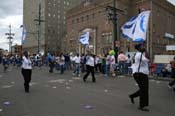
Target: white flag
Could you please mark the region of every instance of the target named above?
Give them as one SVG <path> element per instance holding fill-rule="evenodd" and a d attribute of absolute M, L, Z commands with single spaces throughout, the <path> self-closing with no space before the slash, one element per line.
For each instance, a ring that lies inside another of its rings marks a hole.
<path fill-rule="evenodd" d="M 128 38 L 133 40 L 135 42 L 142 42 L 146 40 L 146 34 L 147 32 L 149 19 L 150 11 L 144 11 L 142 12 L 137 16 L 132 17 L 129 21 L 124 24 L 121 29 L 123 35 Z"/>
<path fill-rule="evenodd" d="M 89 34 L 91 33 L 88 32 L 86 32 L 81 35 L 80 36 L 79 40 L 81 44 L 85 45 L 89 45 Z"/>
<path fill-rule="evenodd" d="M 21 41 L 21 45 L 23 45 L 26 37 L 26 30 L 24 26 L 22 25 L 19 27 L 22 28 L 22 36 Z"/>

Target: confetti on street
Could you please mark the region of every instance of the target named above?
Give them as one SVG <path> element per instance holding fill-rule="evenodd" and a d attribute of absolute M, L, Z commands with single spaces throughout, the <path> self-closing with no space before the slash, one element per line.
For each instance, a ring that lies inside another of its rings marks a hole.
<path fill-rule="evenodd" d="M 105 88 L 104 92 L 108 92 L 107 88 L 106 90 Z"/>
<path fill-rule="evenodd" d="M 57 83 L 57 82 L 61 83 L 65 82 L 65 79 L 59 79 L 57 80 L 52 80 L 48 82 L 53 83 Z"/>
<path fill-rule="evenodd" d="M 66 89 L 70 89 L 70 87 L 66 87 Z"/>
<path fill-rule="evenodd" d="M 14 87 L 11 85 L 5 85 L 1 87 L 4 88 L 4 89 Z"/>
<path fill-rule="evenodd" d="M 93 109 L 93 106 L 89 105 L 85 105 L 84 108 L 87 109 Z"/>
<path fill-rule="evenodd" d="M 75 80 L 80 80 L 82 78 L 76 77 L 72 78 Z"/>
<path fill-rule="evenodd" d="M 8 101 L 4 102 L 4 105 L 8 105 L 12 104 Z"/>
<path fill-rule="evenodd" d="M 161 83 L 159 82 L 161 81 L 156 81 L 157 84 Z"/>
<path fill-rule="evenodd" d="M 55 87 L 51 87 L 54 89 L 58 88 L 54 86 Z"/>
<path fill-rule="evenodd" d="M 69 82 L 73 82 L 73 80 L 69 80 Z"/>

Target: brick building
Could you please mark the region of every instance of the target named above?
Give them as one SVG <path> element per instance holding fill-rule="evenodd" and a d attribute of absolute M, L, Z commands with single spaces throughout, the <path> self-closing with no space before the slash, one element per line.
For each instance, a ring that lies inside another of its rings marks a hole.
<path fill-rule="evenodd" d="M 124 11 L 121 13 L 117 13 L 118 34 L 118 41 L 116 42 L 119 46 L 119 50 L 122 50 L 126 52 L 134 52 L 133 42 L 122 39 L 121 34 L 119 30 L 123 24 L 133 16 L 138 14 L 142 10 L 151 10 L 152 12 L 150 17 L 148 33 L 147 39 L 145 43 L 147 50 L 150 54 L 151 58 L 156 54 L 170 54 L 166 49 L 166 45 L 171 45 L 175 44 L 175 6 L 174 6 L 165 0 L 158 0 L 160 1 L 152 0 L 116 0 L 116 7 Z M 95 0 L 91 1 L 85 2 L 79 5 L 68 11 L 67 16 L 67 34 L 66 39 L 67 45 L 65 49 L 70 52 L 79 52 L 84 53 L 84 46 L 80 45 L 78 41 L 79 35 L 84 31 L 90 31 L 90 46 L 95 54 L 102 54 L 108 52 L 113 46 L 113 25 L 112 21 L 108 19 L 106 11 L 106 6 L 112 6 L 113 0 Z M 170 34 L 172 36 L 166 36 Z"/>

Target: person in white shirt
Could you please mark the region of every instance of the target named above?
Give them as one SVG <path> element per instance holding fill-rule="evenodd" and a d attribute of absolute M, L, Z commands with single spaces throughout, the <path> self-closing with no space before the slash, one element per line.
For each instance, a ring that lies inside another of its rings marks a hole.
<path fill-rule="evenodd" d="M 74 58 L 75 64 L 75 68 L 73 74 L 73 75 L 77 74 L 75 75 L 80 76 L 80 66 L 81 58 L 79 54 L 77 54 Z"/>
<path fill-rule="evenodd" d="M 29 56 L 27 50 L 26 52 L 25 50 L 24 55 L 22 58 L 22 74 L 24 78 L 24 84 L 25 92 L 28 93 L 29 93 L 29 84 L 31 80 L 32 70 L 32 63 Z"/>
<path fill-rule="evenodd" d="M 130 95 L 129 96 L 130 99 L 133 104 L 134 102 L 134 98 L 139 97 L 140 97 L 140 101 L 139 108 L 137 109 L 144 111 L 148 111 L 150 110 L 146 108 L 149 104 L 149 82 L 148 78 L 149 70 L 149 65 L 148 67 L 149 60 L 146 56 L 145 53 L 145 49 L 142 44 L 137 44 L 136 46 L 135 44 L 135 49 L 138 50 L 138 51 L 135 56 L 135 62 L 132 66 L 133 74 L 134 78 L 137 83 L 139 87 L 139 90 L 134 93 Z"/>
<path fill-rule="evenodd" d="M 110 62 L 111 58 L 109 54 L 107 52 L 106 57 L 106 63 L 105 72 L 105 76 L 109 76 L 110 72 Z"/>
<path fill-rule="evenodd" d="M 63 74 L 64 72 L 65 59 L 64 55 L 63 54 L 62 52 L 60 55 L 60 74 Z"/>
<path fill-rule="evenodd" d="M 115 61 L 115 56 L 113 55 L 111 55 L 110 60 L 110 67 L 112 75 L 113 76 L 115 76 L 115 70 L 116 66 Z"/>
<path fill-rule="evenodd" d="M 91 54 L 87 56 L 87 63 L 86 61 L 87 73 L 84 75 L 83 80 L 85 83 L 86 81 L 86 80 L 90 73 L 91 73 L 92 77 L 92 82 L 94 82 L 95 84 L 96 81 L 94 73 L 95 60 L 94 59 L 95 56 L 94 56 Z"/>

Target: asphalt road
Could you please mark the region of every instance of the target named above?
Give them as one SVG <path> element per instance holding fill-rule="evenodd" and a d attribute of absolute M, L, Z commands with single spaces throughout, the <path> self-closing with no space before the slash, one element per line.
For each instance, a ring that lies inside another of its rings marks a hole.
<path fill-rule="evenodd" d="M 19 68 L 10 68 L 7 73 L 2 73 L 2 66 L 0 66 L 0 116 L 148 116 L 175 116 L 175 95 L 172 90 L 168 89 L 167 84 L 169 83 L 166 81 L 154 80 L 150 79 L 150 107 L 149 105 L 150 112 L 145 112 L 138 110 L 138 98 L 135 104 L 131 104 L 128 97 L 129 94 L 137 90 L 137 85 L 132 77 L 118 77 L 114 78 L 110 77 L 104 77 L 103 75 L 99 74 L 96 75 L 97 81 L 96 83 L 92 83 L 90 75 L 86 83 L 85 84 L 82 80 L 83 73 L 80 77 L 76 77 L 72 76 L 72 71 L 67 71 L 62 76 L 57 70 L 54 74 L 49 74 L 47 68 L 40 69 L 33 69 L 32 80 L 31 86 L 29 94 L 24 92 L 23 83 L 23 79 Z"/>

